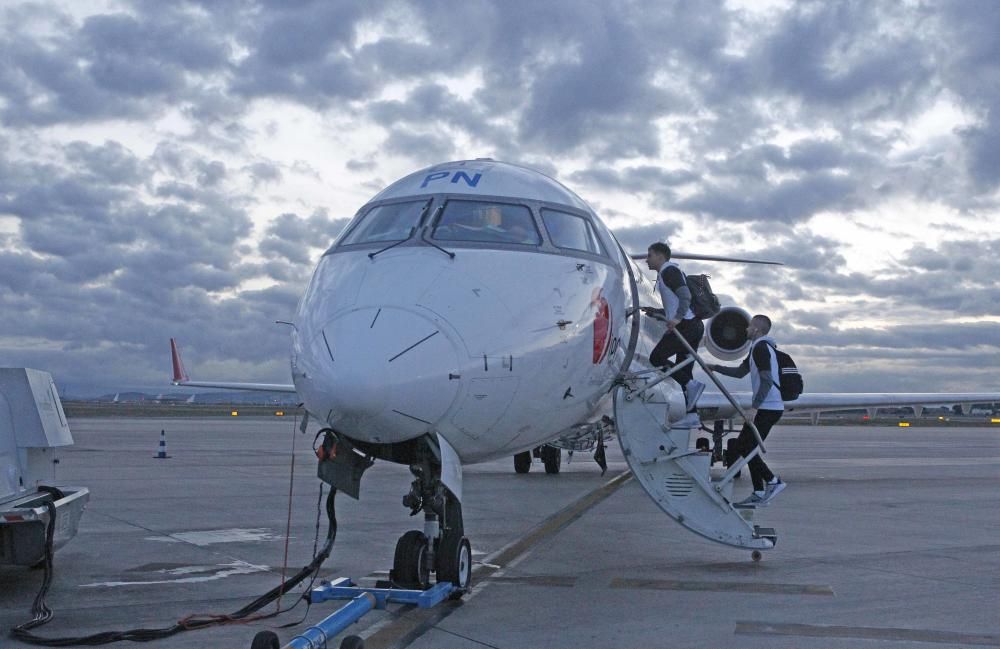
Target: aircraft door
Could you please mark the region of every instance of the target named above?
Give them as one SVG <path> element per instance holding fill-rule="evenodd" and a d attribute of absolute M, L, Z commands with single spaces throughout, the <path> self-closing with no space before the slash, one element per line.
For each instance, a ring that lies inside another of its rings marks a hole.
<path fill-rule="evenodd" d="M 631 258 L 613 235 L 609 231 L 609 236 L 613 237 L 618 249 L 620 263 L 624 267 L 623 279 L 626 308 L 632 313 L 631 317 L 622 322 L 629 326 L 627 342 L 624 347 L 624 357 L 620 366 L 618 376 L 616 380 L 620 380 L 630 368 L 640 336 L 640 322 L 641 318 L 639 313 L 640 301 L 639 289 L 636 275 Z M 619 339 L 624 338 L 621 326 L 618 335 Z"/>

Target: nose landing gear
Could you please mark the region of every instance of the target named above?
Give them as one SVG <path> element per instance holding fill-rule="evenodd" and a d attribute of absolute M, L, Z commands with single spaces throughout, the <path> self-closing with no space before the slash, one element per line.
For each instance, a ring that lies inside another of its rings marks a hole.
<path fill-rule="evenodd" d="M 409 467 L 415 477 L 410 491 L 403 499 L 404 506 L 409 507 L 412 515 L 424 511 L 424 530 L 411 530 L 402 535 L 397 542 L 390 579 L 394 587 L 425 590 L 431 587 L 431 573 L 435 573 L 437 583 L 448 582 L 457 588 L 451 595 L 452 600 L 461 598 L 471 585 L 471 545 L 464 535 L 461 502 L 441 481 L 441 467 L 433 453 L 426 453 Z"/>

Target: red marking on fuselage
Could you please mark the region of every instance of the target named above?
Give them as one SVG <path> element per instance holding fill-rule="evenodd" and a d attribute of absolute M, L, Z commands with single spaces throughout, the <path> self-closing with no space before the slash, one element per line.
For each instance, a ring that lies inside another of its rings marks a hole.
<path fill-rule="evenodd" d="M 593 325 L 594 330 L 593 351 L 592 360 L 593 364 L 599 364 L 603 359 L 609 347 L 609 343 L 611 338 L 611 317 L 609 303 L 599 292 L 594 302 L 597 309 Z"/>

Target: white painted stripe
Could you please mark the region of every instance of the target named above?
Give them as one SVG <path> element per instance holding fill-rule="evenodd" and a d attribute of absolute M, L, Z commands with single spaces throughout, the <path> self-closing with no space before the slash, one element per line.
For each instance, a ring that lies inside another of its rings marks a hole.
<path fill-rule="evenodd" d="M 136 581 L 100 582 L 95 583 L 81 584 L 80 588 L 101 587 L 110 587 L 169 584 L 198 583 L 220 580 L 234 575 L 249 574 L 269 571 L 269 566 L 256 565 L 241 561 L 237 561 L 229 564 L 220 564 L 214 567 L 198 566 L 183 567 L 156 571 L 169 575 L 178 575 L 180 578 Z M 203 573 L 210 569 L 211 573 L 184 577 L 180 575 L 192 575 L 192 573 Z"/>
<path fill-rule="evenodd" d="M 269 530 L 261 528 L 248 529 L 238 528 L 230 529 L 183 532 L 177 532 L 164 536 L 146 537 L 146 540 L 165 542 L 184 542 L 199 546 L 205 546 L 220 543 L 247 542 L 269 541 L 282 539 L 285 537 L 274 534 Z"/>

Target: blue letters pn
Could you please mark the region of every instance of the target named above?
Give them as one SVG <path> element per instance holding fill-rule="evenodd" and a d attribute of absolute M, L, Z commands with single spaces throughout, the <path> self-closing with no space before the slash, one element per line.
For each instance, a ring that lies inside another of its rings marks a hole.
<path fill-rule="evenodd" d="M 476 187 L 482 176 L 482 173 L 475 173 L 473 177 L 470 178 L 464 171 L 459 171 L 454 174 L 450 183 L 457 184 L 460 178 L 464 179 L 468 186 L 472 187 Z"/>
<path fill-rule="evenodd" d="M 426 187 L 429 182 L 440 179 L 445 178 L 449 176 L 451 172 L 447 171 L 442 171 L 430 174 L 425 177 L 420 187 L 422 188 Z"/>

